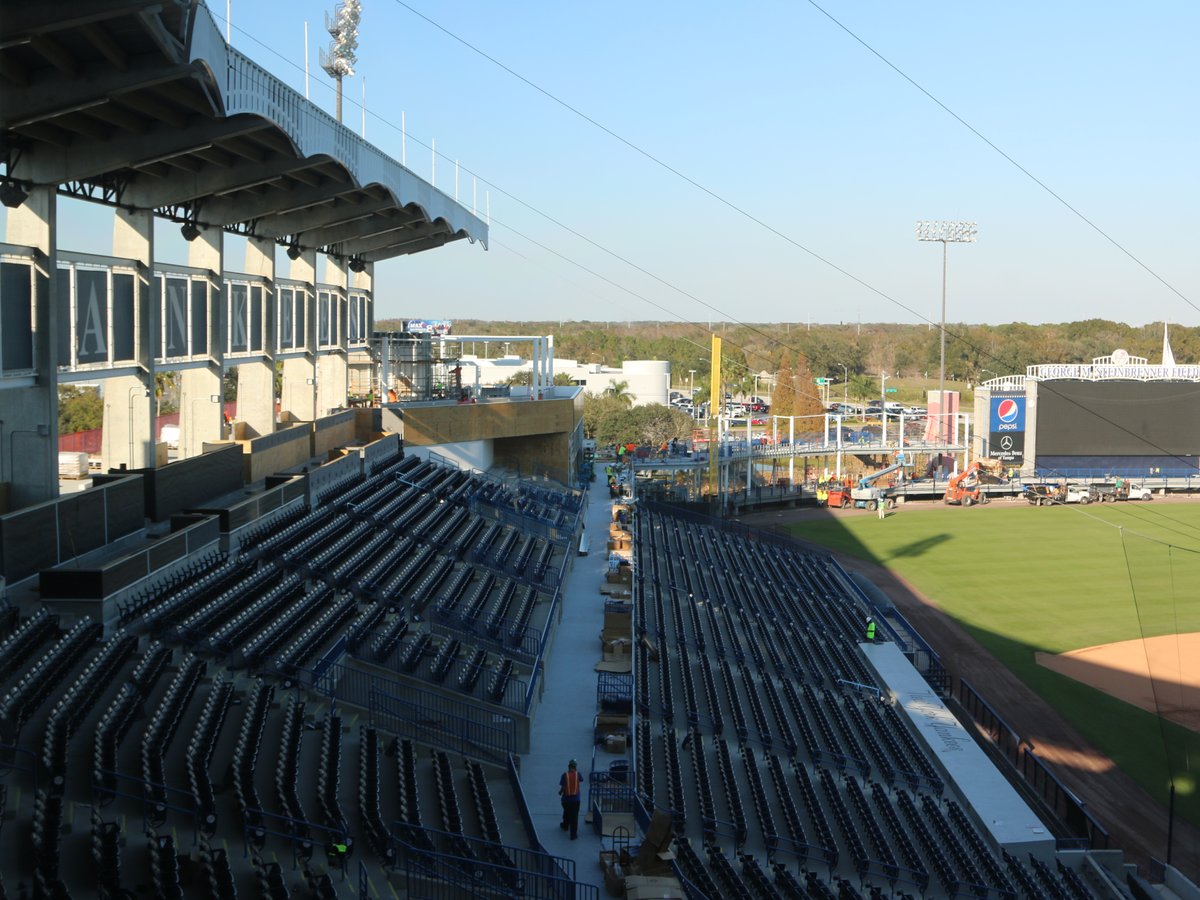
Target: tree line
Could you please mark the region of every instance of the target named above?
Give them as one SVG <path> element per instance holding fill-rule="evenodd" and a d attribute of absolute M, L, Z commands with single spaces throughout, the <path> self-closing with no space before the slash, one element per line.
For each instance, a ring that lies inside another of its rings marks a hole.
<path fill-rule="evenodd" d="M 695 370 L 694 386 L 708 389 L 711 333 L 722 336 L 724 380 L 727 385 L 753 384 L 754 373 L 775 373 L 801 357 L 813 377 L 876 376 L 882 371 L 891 376 L 915 378 L 936 377 L 939 365 L 939 330 L 937 326 L 878 323 L 812 325 L 796 323 L 714 323 L 711 329 L 703 324 L 656 322 L 503 321 L 455 320 L 455 329 L 478 334 L 554 334 L 556 358 L 616 366 L 633 359 L 668 360 L 676 386 L 688 384 L 688 370 Z M 1023 323 L 987 324 L 946 323 L 946 371 L 948 380 L 976 382 L 1000 375 L 1023 373 L 1027 366 L 1042 363 L 1087 363 L 1120 347 L 1155 364 L 1161 360 L 1163 323 L 1134 326 L 1107 320 L 1095 319 L 1067 323 L 1032 325 Z M 1200 329 L 1171 324 L 1170 335 L 1175 357 L 1181 361 L 1200 360 Z M 398 330 L 402 320 L 378 321 L 378 330 Z M 509 352 L 529 356 L 529 348 L 514 341 Z"/>

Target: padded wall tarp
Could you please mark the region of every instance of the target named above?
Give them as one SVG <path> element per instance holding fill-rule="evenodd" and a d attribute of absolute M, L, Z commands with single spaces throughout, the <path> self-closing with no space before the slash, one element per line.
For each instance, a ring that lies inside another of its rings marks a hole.
<path fill-rule="evenodd" d="M 140 529 L 144 524 L 142 478 L 123 474 L 120 478 L 105 479 L 88 490 L 41 503 L 0 517 L 0 570 L 8 581 L 14 582 L 73 558 Z"/>
<path fill-rule="evenodd" d="M 173 514 L 195 508 L 216 497 L 239 490 L 243 487 L 243 453 L 240 445 L 232 444 L 153 470 L 143 470 L 147 478 L 146 493 L 146 515 L 154 521 L 163 521 Z"/>

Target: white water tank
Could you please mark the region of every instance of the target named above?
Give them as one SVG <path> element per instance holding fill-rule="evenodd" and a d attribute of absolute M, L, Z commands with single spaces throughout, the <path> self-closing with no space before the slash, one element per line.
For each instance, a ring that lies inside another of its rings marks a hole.
<path fill-rule="evenodd" d="M 628 391 L 635 396 L 635 405 L 658 404 L 667 405 L 670 382 L 670 362 L 661 360 L 626 360 L 622 367 L 622 380 L 628 381 Z"/>

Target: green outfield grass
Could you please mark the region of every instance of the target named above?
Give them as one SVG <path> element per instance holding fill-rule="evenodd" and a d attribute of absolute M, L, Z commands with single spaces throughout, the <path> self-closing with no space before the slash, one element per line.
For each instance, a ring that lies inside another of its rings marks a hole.
<path fill-rule="evenodd" d="M 953 618 L 1156 797 L 1165 802 L 1172 772 L 1183 815 L 1200 824 L 1200 791 L 1187 760 L 1200 760 L 1200 736 L 1035 664 L 1036 651 L 1055 653 L 1144 636 L 1200 631 L 1200 504 L 1132 503 L 1108 506 L 1038 508 L 998 501 L 989 507 L 966 509 L 938 505 L 905 507 L 882 523 L 875 516 L 832 516 L 791 526 L 798 537 L 881 564 L 903 576 Z M 987 697 L 987 685 L 975 685 Z"/>

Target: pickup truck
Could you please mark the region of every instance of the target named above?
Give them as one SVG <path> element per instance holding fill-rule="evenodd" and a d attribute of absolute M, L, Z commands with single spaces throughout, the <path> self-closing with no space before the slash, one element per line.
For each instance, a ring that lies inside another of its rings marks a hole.
<path fill-rule="evenodd" d="M 1087 487 L 1073 484 L 1037 484 L 1026 487 L 1023 495 L 1031 505 L 1041 506 L 1055 504 L 1071 503 L 1088 504 L 1094 499 L 1092 493 Z"/>
<path fill-rule="evenodd" d="M 1140 484 L 1123 481 L 1121 482 L 1097 483 L 1091 485 L 1092 499 L 1097 502 L 1113 502 L 1131 500 L 1139 500 L 1148 501 L 1152 499 L 1152 493 L 1150 489 Z"/>

